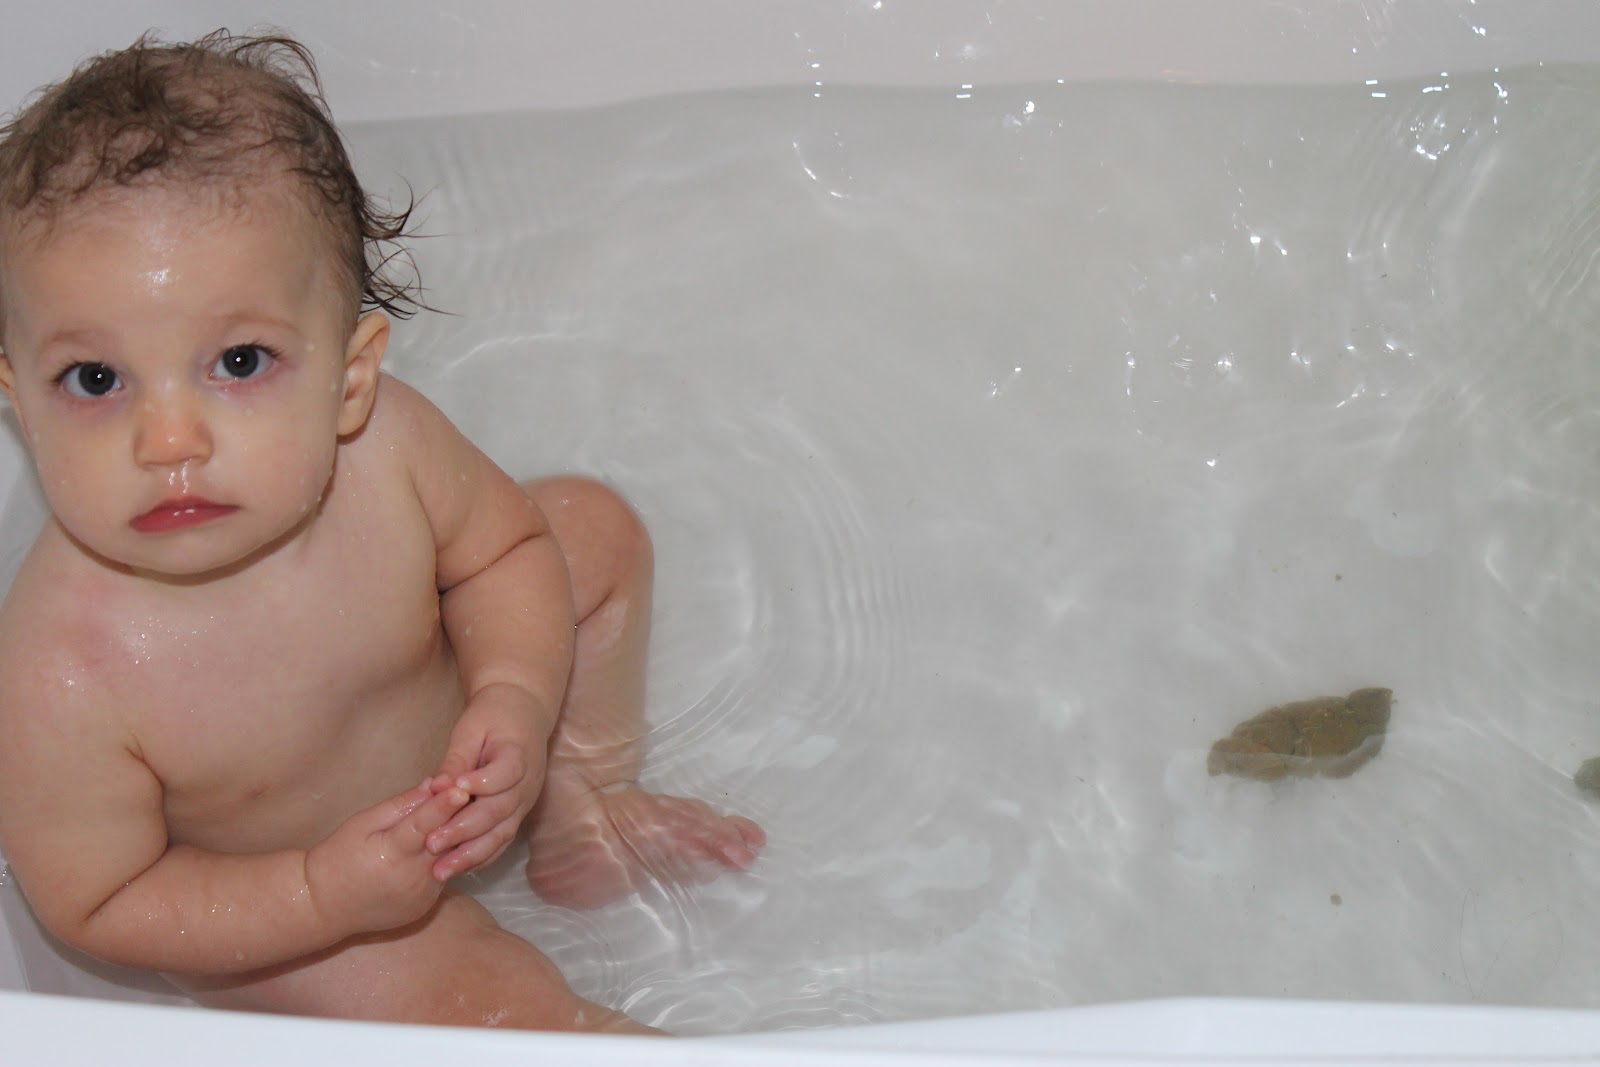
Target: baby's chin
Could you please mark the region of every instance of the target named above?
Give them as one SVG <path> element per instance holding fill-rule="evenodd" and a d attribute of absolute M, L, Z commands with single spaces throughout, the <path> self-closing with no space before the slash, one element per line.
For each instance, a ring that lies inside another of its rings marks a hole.
<path fill-rule="evenodd" d="M 172 584 L 199 584 L 233 575 L 278 552 L 294 541 L 307 522 L 303 519 L 266 530 L 228 530 L 193 528 L 161 534 L 138 534 L 130 530 L 127 535 L 111 537 L 79 534 L 62 524 L 70 540 L 88 556 L 107 568 L 136 577 Z"/>

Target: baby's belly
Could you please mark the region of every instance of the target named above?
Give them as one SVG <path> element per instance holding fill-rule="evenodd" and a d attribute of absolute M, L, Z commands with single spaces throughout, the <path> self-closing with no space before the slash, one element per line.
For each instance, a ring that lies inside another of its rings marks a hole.
<path fill-rule="evenodd" d="M 458 676 L 447 650 L 425 669 L 350 700 L 297 709 L 279 704 L 275 708 L 252 701 L 258 721 L 222 744 L 207 745 L 209 759 L 190 763 L 205 768 L 205 773 L 165 780 L 165 810 L 170 841 L 225 852 L 262 852 L 285 848 L 307 848 L 319 841 L 353 813 L 413 787 L 436 772 L 463 704 Z"/>

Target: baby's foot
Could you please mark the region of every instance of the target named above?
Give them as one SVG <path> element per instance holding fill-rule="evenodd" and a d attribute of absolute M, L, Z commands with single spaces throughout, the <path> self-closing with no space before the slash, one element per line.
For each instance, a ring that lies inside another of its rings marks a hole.
<path fill-rule="evenodd" d="M 682 884 L 708 881 L 724 870 L 749 868 L 766 839 L 763 830 L 748 818 L 721 815 L 699 800 L 652 793 L 629 781 L 597 789 L 575 781 L 548 780 L 529 836 L 530 850 L 527 873 L 530 884 L 546 901 L 571 908 L 595 908 L 639 889 L 653 880 Z"/>

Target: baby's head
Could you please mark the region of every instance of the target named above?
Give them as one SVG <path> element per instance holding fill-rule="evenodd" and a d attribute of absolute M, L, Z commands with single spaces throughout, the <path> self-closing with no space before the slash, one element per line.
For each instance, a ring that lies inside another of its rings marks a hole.
<path fill-rule="evenodd" d="M 104 54 L 81 65 L 67 80 L 46 89 L 0 133 L 0 276 L 10 242 L 47 237 L 53 224 L 101 198 L 153 188 L 237 197 L 274 180 L 290 179 L 324 235 L 354 321 L 362 306 L 379 307 L 403 317 L 415 310 L 414 285 L 390 280 L 384 272 L 395 256 L 384 247 L 402 236 L 411 211 L 386 214 L 363 192 L 325 104 L 312 57 L 302 45 L 285 37 L 234 37 L 221 30 L 193 43 L 164 44 L 146 37 L 125 50 Z M 0 338 L 6 309 L 0 301 Z"/>
<path fill-rule="evenodd" d="M 0 135 L 0 384 L 21 426 L 54 517 L 75 541 L 106 560 L 147 573 L 195 575 L 226 568 L 285 543 L 317 516 L 341 443 L 357 437 L 372 409 L 388 325 L 382 313 L 360 314 L 363 304 L 406 315 L 414 306 L 406 287 L 386 282 L 376 247 L 399 236 L 406 215 L 385 216 L 365 197 L 322 101 L 309 55 L 293 41 L 212 36 L 191 45 L 139 44 L 89 62 L 24 110 Z"/>

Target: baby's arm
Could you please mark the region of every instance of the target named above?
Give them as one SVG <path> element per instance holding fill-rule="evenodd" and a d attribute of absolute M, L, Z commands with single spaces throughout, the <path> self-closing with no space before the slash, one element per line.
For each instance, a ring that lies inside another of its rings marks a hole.
<path fill-rule="evenodd" d="M 431 836 L 428 846 L 441 856 L 433 872 L 442 879 L 480 866 L 496 858 L 514 839 L 542 784 L 546 749 L 564 696 L 573 650 L 575 622 L 565 559 L 544 515 L 516 482 L 467 440 L 434 406 L 404 384 L 385 378 L 380 401 L 400 426 L 418 496 L 434 533 L 443 625 L 454 649 L 467 701 L 434 784 L 437 789 L 456 784 L 475 797 L 455 820 Z"/>
<path fill-rule="evenodd" d="M 40 920 L 62 940 L 98 958 L 130 966 L 190 975 L 235 973 L 296 959 L 357 934 L 392 928 L 424 915 L 442 889 L 425 846 L 426 835 L 450 818 L 468 798 L 460 791 L 435 792 L 426 784 L 353 816 L 312 849 L 250 855 L 222 854 L 167 842 L 160 781 L 137 754 L 137 739 L 111 735 L 103 726 L 111 718 L 61 706 L 64 702 L 8 679 L 0 717 L 8 738 L 0 748 L 0 844 Z"/>

